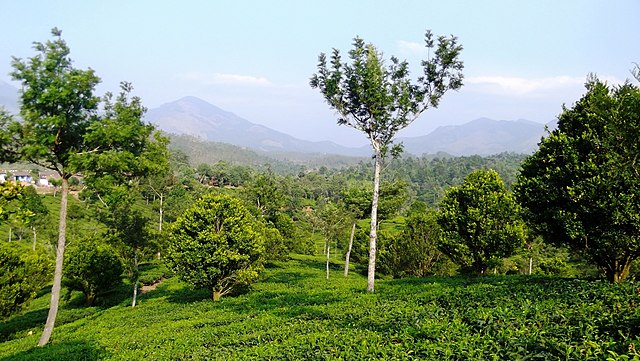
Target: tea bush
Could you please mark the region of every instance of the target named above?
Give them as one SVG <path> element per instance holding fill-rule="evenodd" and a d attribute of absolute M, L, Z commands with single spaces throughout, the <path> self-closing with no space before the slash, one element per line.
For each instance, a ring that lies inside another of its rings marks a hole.
<path fill-rule="evenodd" d="M 288 261 L 278 261 L 268 264 L 260 281 L 256 282 L 249 293 L 212 303 L 208 289 L 195 292 L 174 277 L 164 279 L 155 290 L 139 296 L 139 306 L 132 308 L 125 302 L 104 308 L 87 308 L 82 318 L 71 304 L 62 305 L 60 323 L 49 346 L 41 349 L 35 347 L 46 313 L 40 312 L 47 305 L 38 298 L 26 313 L 14 316 L 8 321 L 17 332 L 13 338 L 0 344 L 0 359 L 23 360 L 45 359 L 87 359 L 120 360 L 144 359 L 149 360 L 374 360 L 575 360 L 639 359 L 640 355 L 635 351 L 640 347 L 640 319 L 638 285 L 633 283 L 614 284 L 598 281 L 538 276 L 434 277 L 380 280 L 375 294 L 366 293 L 366 278 L 354 273 L 345 279 L 339 263 L 332 263 L 332 278 L 325 280 L 323 258 L 310 256 L 294 256 Z M 149 264 L 142 272 L 155 272 Z M 20 321 L 29 323 L 22 327 Z"/>

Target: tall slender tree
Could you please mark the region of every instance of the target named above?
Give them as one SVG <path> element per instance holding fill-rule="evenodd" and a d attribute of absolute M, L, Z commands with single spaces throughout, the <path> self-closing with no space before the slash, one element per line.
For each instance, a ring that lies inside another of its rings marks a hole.
<path fill-rule="evenodd" d="M 66 224 L 69 181 L 74 172 L 71 159 L 75 153 L 92 151 L 84 146 L 84 137 L 90 125 L 97 117 L 97 109 L 100 99 L 94 95 L 94 88 L 100 81 L 92 69 L 82 70 L 74 68 L 69 55 L 70 51 L 66 43 L 61 37 L 61 31 L 55 28 L 51 31 L 54 39 L 44 43 L 34 42 L 37 55 L 24 61 L 18 58 L 13 59 L 12 79 L 22 82 L 20 114 L 24 122 L 13 122 L 10 126 L 16 135 L 19 143 L 17 150 L 20 158 L 57 172 L 62 181 L 57 247 L 54 276 L 49 313 L 43 334 L 39 341 L 40 346 L 47 344 L 53 330 L 59 303 L 66 238 Z"/>
<path fill-rule="evenodd" d="M 106 98 L 105 111 L 102 115 L 97 112 L 101 99 L 93 93 L 100 80 L 91 69 L 81 70 L 73 67 L 69 48 L 61 36 L 61 31 L 55 28 L 52 31 L 53 39 L 43 43 L 35 42 L 36 55 L 25 60 L 13 58 L 11 78 L 22 83 L 20 113 L 22 122 L 10 121 L 2 132 L 10 135 L 13 140 L 12 150 L 17 158 L 52 170 L 58 173 L 62 183 L 55 267 L 50 306 L 44 331 L 39 341 L 40 346 L 47 344 L 54 328 L 60 296 L 67 227 L 67 204 L 69 192 L 69 181 L 74 173 L 82 172 L 89 176 L 94 168 L 122 168 L 119 174 L 130 172 L 129 166 L 136 164 L 139 152 L 144 149 L 148 135 L 137 132 L 143 126 L 137 113 L 142 107 L 129 107 L 117 100 L 113 105 Z M 131 87 L 124 82 L 123 91 L 127 94 Z M 115 118 L 111 115 L 122 110 L 121 116 Z M 98 158 L 97 154 L 106 155 Z"/>
<path fill-rule="evenodd" d="M 317 67 L 318 72 L 311 77 L 310 86 L 319 89 L 325 100 L 338 114 L 338 125 L 346 125 L 365 133 L 372 146 L 375 161 L 371 210 L 370 243 L 367 291 L 374 292 L 377 228 L 377 221 L 380 175 L 384 158 L 389 152 L 393 155 L 398 155 L 402 150 L 401 145 L 394 145 L 393 141 L 397 132 L 412 123 L 427 109 L 437 107 L 442 97 L 447 91 L 459 89 L 462 85 L 462 76 L 463 63 L 459 58 L 462 48 L 455 37 L 438 36 L 437 41 L 430 30 L 425 33 L 425 45 L 429 52 L 428 58 L 421 62 L 423 74 L 414 81 L 411 77 L 408 63 L 392 56 L 390 63 L 387 67 L 382 55 L 373 44 L 367 44 L 359 37 L 354 38 L 353 49 L 349 51 L 349 62 L 343 62 L 340 51 L 334 48 L 330 61 L 324 53 L 319 54 Z"/>

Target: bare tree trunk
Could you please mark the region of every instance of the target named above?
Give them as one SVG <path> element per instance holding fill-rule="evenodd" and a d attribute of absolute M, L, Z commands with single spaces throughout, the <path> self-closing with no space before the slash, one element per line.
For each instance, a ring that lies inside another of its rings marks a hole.
<path fill-rule="evenodd" d="M 531 275 L 532 273 L 533 258 L 531 256 L 529 259 L 529 269 L 528 274 Z"/>
<path fill-rule="evenodd" d="M 379 193 L 379 188 L 382 157 L 380 150 L 376 149 L 374 175 L 374 183 L 372 201 L 370 231 L 370 248 L 369 253 L 368 276 L 367 292 L 374 292 L 375 270 L 376 252 L 377 230 L 377 213 Z"/>
<path fill-rule="evenodd" d="M 130 307 L 134 307 L 136 306 L 138 290 L 139 275 L 138 274 L 138 254 L 137 250 L 135 251 L 134 252 L 134 276 L 133 289 L 132 306 Z"/>
<path fill-rule="evenodd" d="M 163 218 L 163 202 L 164 194 L 162 193 L 158 193 L 160 202 L 159 213 L 159 234 L 162 234 Z M 158 250 L 157 255 L 157 259 L 160 259 L 161 257 L 161 252 L 162 251 Z"/>
<path fill-rule="evenodd" d="M 9 237 L 8 241 L 11 242 L 12 240 L 12 228 L 10 225 L 9 230 Z"/>
<path fill-rule="evenodd" d="M 35 226 L 32 226 L 33 241 L 32 248 L 34 252 L 36 249 L 37 239 L 37 235 Z"/>
<path fill-rule="evenodd" d="M 355 221 L 352 226 L 352 230 L 351 232 L 350 239 L 348 247 L 348 250 L 346 254 L 345 261 L 345 265 L 344 276 L 346 277 L 348 276 L 349 268 L 350 256 L 352 249 L 354 234 L 356 225 Z"/>
<path fill-rule="evenodd" d="M 330 240 L 327 241 L 326 252 L 327 257 L 326 260 L 326 278 L 328 281 L 329 277 L 329 272 L 330 254 Z"/>
<path fill-rule="evenodd" d="M 163 194 L 160 194 L 159 196 L 160 200 L 159 215 L 159 231 L 160 235 L 162 233 L 163 219 Z"/>
<path fill-rule="evenodd" d="M 59 219 L 59 234 L 56 254 L 54 278 L 51 294 L 50 306 L 47 319 L 43 333 L 38 343 L 38 346 L 43 346 L 47 344 L 51 336 L 54 326 L 57 314 L 59 304 L 63 266 L 66 237 L 66 227 L 67 205 L 69 189 L 68 180 L 64 175 L 62 178 L 62 186 Z"/>

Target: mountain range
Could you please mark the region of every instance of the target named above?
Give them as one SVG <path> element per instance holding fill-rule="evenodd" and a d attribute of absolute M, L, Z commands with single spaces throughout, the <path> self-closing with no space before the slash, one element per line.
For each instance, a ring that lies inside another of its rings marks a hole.
<path fill-rule="evenodd" d="M 204 141 L 225 143 L 272 155 L 292 153 L 317 154 L 334 154 L 348 156 L 366 157 L 371 155 L 370 145 L 355 148 L 347 147 L 328 141 L 313 142 L 299 139 L 289 135 L 249 121 L 196 97 L 188 96 L 149 110 L 144 119 L 167 133 L 192 136 Z M 405 152 L 418 156 L 425 154 L 445 153 L 456 156 L 469 155 L 490 155 L 504 152 L 523 153 L 532 153 L 536 149 L 541 137 L 546 134 L 545 125 L 523 119 L 512 121 L 480 118 L 461 125 L 442 126 L 427 135 L 414 137 L 404 137 L 397 139 L 404 144 Z M 9 111 L 17 113 L 18 91 L 11 85 L 0 81 L 0 105 L 4 105 Z"/>
<path fill-rule="evenodd" d="M 286 134 L 246 120 L 195 97 L 186 97 L 147 111 L 146 119 L 168 133 L 189 135 L 205 140 L 232 144 L 267 153 L 281 153 L 286 152 L 336 154 L 354 156 L 368 156 L 372 153 L 369 145 L 356 148 L 345 147 L 329 141 L 315 142 L 298 139 Z M 442 126 L 425 136 L 397 138 L 403 143 L 405 151 L 414 155 L 431 154 L 442 152 L 457 156 L 466 155 L 490 155 L 504 152 L 523 153 L 532 153 L 536 149 L 541 137 L 546 133 L 544 124 L 521 119 L 514 121 L 480 118 L 462 125 Z"/>

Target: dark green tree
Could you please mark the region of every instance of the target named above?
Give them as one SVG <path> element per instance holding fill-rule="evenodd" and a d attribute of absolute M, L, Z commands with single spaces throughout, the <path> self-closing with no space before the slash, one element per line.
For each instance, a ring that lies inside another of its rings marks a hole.
<path fill-rule="evenodd" d="M 412 210 L 406 220 L 405 227 L 401 236 L 396 242 L 391 245 L 391 252 L 395 255 L 394 259 L 395 263 L 392 268 L 395 277 L 411 276 L 424 277 L 435 273 L 438 263 L 443 263 L 447 261 L 446 257 L 437 248 L 439 240 L 441 236 L 441 229 L 437 222 L 437 211 L 428 209 L 424 203 L 417 203 L 412 208 Z"/>
<path fill-rule="evenodd" d="M 93 306 L 98 294 L 112 289 L 116 286 L 121 283 L 124 269 L 122 261 L 113 248 L 103 242 L 89 239 L 85 239 L 69 247 L 69 254 L 65 262 L 65 275 L 62 283 L 70 290 L 75 290 L 83 292 L 86 306 Z"/>
<path fill-rule="evenodd" d="M 455 262 L 460 265 L 463 271 L 484 274 L 489 266 L 496 266 L 501 258 L 509 256 L 524 244 L 525 236 L 525 225 L 521 218 L 519 208 L 512 194 L 507 191 L 498 173 L 492 170 L 477 170 L 468 175 L 461 186 L 450 188 L 446 193 L 440 205 L 437 221 L 442 228 L 442 234 L 437 247 Z"/>
<path fill-rule="evenodd" d="M 455 37 L 438 37 L 437 45 L 431 31 L 425 33 L 425 45 L 429 51 L 434 50 L 433 55 L 422 62 L 423 74 L 414 82 L 410 76 L 408 63 L 391 56 L 390 65 L 386 65 L 381 53 L 371 44 L 366 44 L 359 36 L 354 39 L 353 48 L 349 53 L 350 62 L 342 62 L 340 51 L 334 48 L 330 61 L 324 53 L 320 54 L 317 67 L 318 71 L 310 80 L 310 87 L 319 89 L 326 102 L 339 113 L 338 124 L 352 127 L 364 133 L 371 144 L 375 159 L 371 213 L 368 277 L 367 291 L 374 292 L 377 228 L 377 219 L 380 177 L 383 160 L 388 153 L 395 155 L 401 153 L 401 147 L 392 145 L 396 133 L 410 124 L 429 108 L 437 107 L 442 96 L 449 90 L 458 90 L 462 85 L 462 75 L 463 63 L 458 59 L 462 48 Z"/>
<path fill-rule="evenodd" d="M 14 121 L 8 124 L 6 130 L 12 136 L 16 158 L 57 172 L 62 184 L 55 268 L 49 313 L 43 334 L 39 341 L 41 346 L 48 342 L 54 327 L 59 303 L 67 230 L 67 208 L 70 178 L 76 173 L 81 172 L 86 175 L 85 181 L 95 172 L 90 168 L 96 166 L 100 169 L 114 169 L 123 165 L 136 165 L 136 150 L 145 148 L 146 134 L 135 133 L 140 127 L 137 107 L 128 108 L 125 103 L 122 116 L 114 117 L 122 103 L 118 101 L 112 103 L 107 95 L 103 114 L 98 112 L 100 98 L 94 95 L 95 88 L 100 80 L 91 69 L 85 70 L 75 69 L 69 56 L 70 50 L 58 29 L 52 29 L 54 39 L 43 43 L 35 42 L 34 47 L 37 53 L 34 57 L 25 60 L 13 58 L 11 78 L 22 83 L 21 94 L 21 122 Z M 126 96 L 130 90 L 130 85 L 123 83 L 123 92 Z M 118 173 L 126 173 L 126 169 Z"/>
<path fill-rule="evenodd" d="M 214 301 L 234 290 L 238 286 L 247 285 L 256 280 L 262 268 L 262 259 L 264 251 L 264 238 L 259 226 L 239 200 L 230 197 L 210 194 L 198 200 L 173 223 L 169 233 L 169 244 L 166 260 L 170 269 L 184 281 L 195 286 L 211 290 Z"/>
<path fill-rule="evenodd" d="M 586 84 L 587 92 L 573 107 L 564 109 L 558 120 L 558 128 L 542 139 L 538 151 L 523 161 L 521 173 L 514 190 L 518 200 L 526 209 L 525 216 L 533 230 L 547 241 L 566 246 L 581 253 L 602 269 L 610 282 L 620 282 L 628 275 L 632 261 L 640 256 L 640 168 L 639 160 L 640 154 L 640 89 L 629 83 L 616 87 L 612 87 L 591 76 Z"/>

